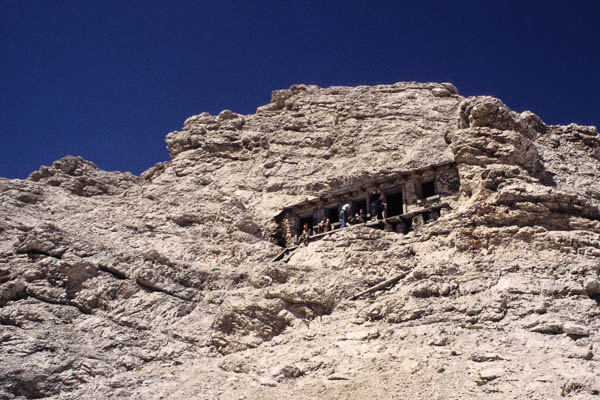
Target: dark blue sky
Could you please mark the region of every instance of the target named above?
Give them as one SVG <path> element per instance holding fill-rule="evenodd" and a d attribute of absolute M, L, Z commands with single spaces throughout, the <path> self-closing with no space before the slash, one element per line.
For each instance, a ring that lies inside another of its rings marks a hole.
<path fill-rule="evenodd" d="M 130 171 L 137 174 L 168 157 L 163 139 L 168 132 L 180 129 L 186 117 L 205 111 L 215 114 L 224 108 L 246 114 L 269 102 L 271 91 L 299 82 L 323 86 L 389 83 L 400 81 L 451 81 L 463 95 L 489 94 L 500 98 L 515 111 L 531 110 L 549 124 L 577 123 L 597 126 L 600 122 L 600 80 L 598 76 L 600 35 L 598 2 L 556 1 L 226 1 L 0 0 L 0 177 L 24 178 L 31 172 L 67 154 L 80 155 L 107 170 Z"/>

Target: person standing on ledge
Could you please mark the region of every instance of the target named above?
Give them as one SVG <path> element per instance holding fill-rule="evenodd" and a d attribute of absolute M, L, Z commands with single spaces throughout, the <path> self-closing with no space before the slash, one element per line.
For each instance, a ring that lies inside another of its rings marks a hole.
<path fill-rule="evenodd" d="M 375 210 L 377 217 L 378 221 L 379 220 L 384 218 L 383 214 L 387 207 L 385 200 L 384 194 L 382 193 L 375 203 Z"/>
<path fill-rule="evenodd" d="M 350 208 L 350 204 L 345 204 L 342 208 L 340 212 L 341 228 L 345 228 Z"/>

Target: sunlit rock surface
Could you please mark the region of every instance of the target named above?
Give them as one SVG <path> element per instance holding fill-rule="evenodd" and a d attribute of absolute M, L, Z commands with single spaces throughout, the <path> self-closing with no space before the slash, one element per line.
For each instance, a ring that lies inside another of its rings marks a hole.
<path fill-rule="evenodd" d="M 321 88 L 299 84 L 273 93 L 272 103 L 258 108 L 255 115 L 240 115 L 227 110 L 214 117 L 205 113 L 188 118 L 181 129 L 165 138 L 172 160 L 158 164 L 140 176 L 102 171 L 89 161 L 69 156 L 31 174 L 28 180 L 0 180 L 0 398 L 126 398 L 401 399 L 530 399 L 594 398 L 600 394 L 600 277 L 600 138 L 594 126 L 549 126 L 531 112 L 515 113 L 494 97 L 461 98 L 453 84 L 409 83 L 389 85 Z M 283 262 L 270 262 L 282 249 L 275 244 L 276 217 L 285 206 L 351 185 L 446 161 L 455 161 L 460 177 L 460 190 L 451 203 L 451 211 L 405 236 L 356 225 L 299 248 Z M 400 274 L 405 274 L 394 286 L 350 302 L 350 296 Z"/>

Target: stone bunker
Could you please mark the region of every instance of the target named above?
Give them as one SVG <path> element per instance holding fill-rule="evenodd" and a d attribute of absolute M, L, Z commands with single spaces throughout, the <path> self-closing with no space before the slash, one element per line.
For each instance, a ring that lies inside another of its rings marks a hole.
<path fill-rule="evenodd" d="M 351 204 L 352 214 L 363 210 L 367 217 L 366 226 L 401 233 L 407 233 L 430 220 L 434 220 L 451 207 L 446 200 L 457 193 L 460 185 L 458 172 L 454 163 L 450 161 L 415 169 L 402 171 L 391 175 L 371 180 L 368 182 L 344 188 L 286 207 L 275 219 L 278 225 L 277 240 L 281 246 L 291 247 L 297 244 L 304 225 L 308 224 L 311 231 L 311 241 L 336 231 L 340 228 L 339 213 L 344 204 Z M 374 208 L 375 202 L 380 195 L 384 196 L 387 207 L 385 219 L 377 220 Z M 332 229 L 328 232 L 317 234 L 317 225 L 324 215 L 330 220 Z"/>

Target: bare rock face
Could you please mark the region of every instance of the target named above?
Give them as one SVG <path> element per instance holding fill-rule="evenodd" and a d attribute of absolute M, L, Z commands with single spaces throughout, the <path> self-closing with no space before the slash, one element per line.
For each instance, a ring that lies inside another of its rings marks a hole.
<path fill-rule="evenodd" d="M 166 136 L 171 161 L 156 164 L 137 179 L 134 175 L 102 171 L 82 158 L 68 156 L 31 174 L 29 180 L 0 180 L 0 398 L 292 398 L 419 399 L 594 398 L 600 394 L 598 353 L 600 320 L 600 137 L 594 127 L 545 125 L 534 113 L 510 111 L 501 101 L 487 96 L 463 98 L 452 84 L 408 82 L 390 85 L 321 88 L 304 84 L 273 92 L 271 103 L 258 108 L 255 115 L 240 115 L 226 109 L 215 117 L 205 113 L 187 118 L 182 129 Z M 276 217 L 288 206 L 357 185 L 364 185 L 441 163 L 455 165 L 460 186 L 440 215 L 419 221 L 407 234 L 358 224 L 332 233 L 284 254 L 275 239 L 281 227 Z M 378 284 L 379 289 L 350 300 L 357 294 Z"/>
<path fill-rule="evenodd" d="M 315 86 L 295 85 L 288 89 L 274 92 L 271 104 L 259 108 L 256 115 L 242 116 L 226 110 L 214 117 L 205 113 L 186 119 L 183 130 L 167 134 L 167 147 L 177 165 L 174 171 L 178 176 L 189 175 L 194 169 L 194 160 L 203 159 L 203 172 L 210 175 L 201 181 L 205 185 L 212 181 L 224 188 L 252 192 L 278 193 L 271 198 L 285 200 L 268 212 L 274 212 L 290 201 L 312 195 L 339 188 L 354 182 L 367 182 L 377 176 L 395 172 L 399 168 L 409 169 L 452 159 L 443 140 L 443 133 L 454 128 L 455 109 L 460 101 L 453 86 L 446 84 L 399 83 L 394 85 L 351 88 L 347 87 L 319 88 Z M 439 91 L 443 91 L 445 96 L 439 97 Z"/>
<path fill-rule="evenodd" d="M 88 197 L 107 194 L 110 195 L 118 194 L 132 186 L 136 182 L 136 177 L 130 173 L 110 172 L 99 170 L 97 166 L 91 162 L 83 159 L 80 157 L 66 156 L 61 159 L 54 162 L 50 167 L 42 166 L 39 171 L 32 172 L 28 179 L 49 185 L 63 188 L 78 196 Z"/>

